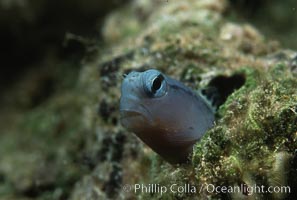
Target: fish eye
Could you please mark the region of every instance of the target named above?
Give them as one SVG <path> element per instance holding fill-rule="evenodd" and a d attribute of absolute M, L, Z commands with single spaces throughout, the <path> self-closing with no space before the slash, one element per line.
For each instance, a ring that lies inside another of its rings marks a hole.
<path fill-rule="evenodd" d="M 161 74 L 155 78 L 152 83 L 151 91 L 154 93 L 160 89 L 162 85 L 163 80 L 164 82 L 164 78 Z"/>
<path fill-rule="evenodd" d="M 143 80 L 144 90 L 149 97 L 160 97 L 167 93 L 167 86 L 165 78 L 159 71 L 155 70 L 149 70 L 145 72 L 144 73 Z"/>

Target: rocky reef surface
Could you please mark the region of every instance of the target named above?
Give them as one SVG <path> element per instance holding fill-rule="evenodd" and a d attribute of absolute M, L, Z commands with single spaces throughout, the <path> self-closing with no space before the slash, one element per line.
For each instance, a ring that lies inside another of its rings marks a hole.
<path fill-rule="evenodd" d="M 0 197 L 7 199 L 159 199 L 283 199 L 296 196 L 297 176 L 297 52 L 283 49 L 277 41 L 270 40 L 248 23 L 239 23 L 229 16 L 230 4 L 224 0 L 186 0 L 182 2 L 138 0 L 109 15 L 104 23 L 103 32 L 104 46 L 99 46 L 98 53 L 88 55 L 85 59 L 75 86 L 69 86 L 66 78 L 57 76 L 62 89 L 45 102 L 29 112 L 6 117 L 14 119 L 10 126 L 6 124 L 7 129 L 2 130 L 0 154 Z M 195 89 L 216 85 L 225 95 L 218 110 L 216 123 L 194 147 L 189 164 L 171 165 L 163 160 L 133 134 L 127 131 L 120 125 L 118 108 L 122 75 L 133 70 L 140 71 L 155 68 Z M 210 192 L 204 187 L 211 184 L 217 186 L 252 186 L 257 185 L 267 187 L 290 186 L 291 193 L 280 192 L 268 193 L 247 193 L 243 191 L 232 193 Z M 157 184 L 168 187 L 174 184 L 181 186 L 189 184 L 197 188 L 196 192 L 144 192 L 129 190 L 136 184 Z"/>

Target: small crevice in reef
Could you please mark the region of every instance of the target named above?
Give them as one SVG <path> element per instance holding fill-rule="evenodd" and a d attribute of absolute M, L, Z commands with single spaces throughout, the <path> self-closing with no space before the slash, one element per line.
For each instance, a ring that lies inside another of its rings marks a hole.
<path fill-rule="evenodd" d="M 212 102 L 213 106 L 218 108 L 220 106 L 227 100 L 228 96 L 232 94 L 233 92 L 241 87 L 245 84 L 245 79 L 246 79 L 244 74 L 235 74 L 231 76 L 227 76 L 221 75 L 217 76 L 210 81 L 206 88 L 202 90 L 202 94 L 206 96 Z"/>

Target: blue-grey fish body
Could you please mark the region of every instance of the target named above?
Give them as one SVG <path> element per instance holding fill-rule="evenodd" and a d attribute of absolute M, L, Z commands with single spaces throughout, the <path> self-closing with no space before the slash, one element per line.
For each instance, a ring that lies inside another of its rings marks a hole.
<path fill-rule="evenodd" d="M 171 163 L 178 163 L 185 162 L 192 150 L 194 143 L 198 141 L 210 127 L 212 127 L 215 119 L 214 112 L 203 97 L 191 90 L 181 83 L 167 76 L 156 70 L 152 69 L 144 72 L 131 72 L 125 77 L 122 84 L 121 93 L 120 105 L 121 121 L 124 127 L 133 132 L 143 141 L 166 160 Z"/>

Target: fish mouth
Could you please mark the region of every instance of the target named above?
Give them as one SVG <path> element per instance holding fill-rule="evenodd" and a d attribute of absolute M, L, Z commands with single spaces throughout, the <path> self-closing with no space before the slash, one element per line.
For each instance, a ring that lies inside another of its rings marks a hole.
<path fill-rule="evenodd" d="M 128 118 L 132 118 L 136 117 L 143 116 L 140 112 L 131 110 L 126 110 L 122 109 L 121 111 L 120 109 L 121 119 Z"/>
<path fill-rule="evenodd" d="M 133 127 L 143 126 L 145 124 L 151 124 L 153 123 L 153 119 L 151 113 L 142 105 L 140 105 L 135 108 L 131 109 L 132 108 L 126 108 L 120 109 L 120 118 L 122 125 L 129 129 L 133 129 Z"/>

